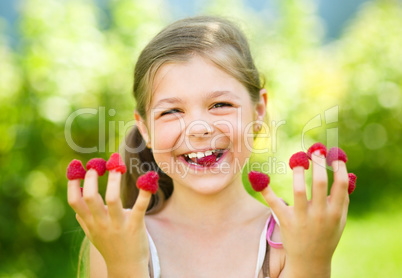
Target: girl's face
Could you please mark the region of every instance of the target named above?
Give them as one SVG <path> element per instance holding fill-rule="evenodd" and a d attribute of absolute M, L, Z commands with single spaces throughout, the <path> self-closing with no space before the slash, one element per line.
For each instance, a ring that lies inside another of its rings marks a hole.
<path fill-rule="evenodd" d="M 216 66 L 210 61 L 199 56 L 195 56 L 187 62 L 165 64 L 158 71 L 155 77 L 152 99 L 146 123 L 136 114 L 139 129 L 146 140 L 149 138 L 155 160 L 160 168 L 173 179 L 175 190 L 181 188 L 190 189 L 202 194 L 214 194 L 233 184 L 241 184 L 241 170 L 245 163 L 251 155 L 253 143 L 253 128 L 256 120 L 262 120 L 265 112 L 266 102 L 266 90 L 261 90 L 260 103 L 253 104 L 247 90 L 240 82 Z"/>

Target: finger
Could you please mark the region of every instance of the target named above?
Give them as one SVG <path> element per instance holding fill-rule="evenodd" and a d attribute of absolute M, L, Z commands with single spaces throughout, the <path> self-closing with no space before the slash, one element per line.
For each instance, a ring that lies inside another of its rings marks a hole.
<path fill-rule="evenodd" d="M 293 168 L 293 185 L 294 199 L 294 203 L 295 211 L 298 212 L 302 212 L 306 210 L 308 205 L 308 203 L 306 193 L 305 175 L 304 174 L 305 169 L 301 166 L 298 166 Z"/>
<path fill-rule="evenodd" d="M 280 222 L 283 217 L 285 217 L 285 212 L 287 208 L 286 204 L 284 203 L 282 199 L 277 197 L 273 190 L 272 191 L 271 187 L 266 187 L 265 189 L 261 191 L 261 193 L 263 197 L 269 206 L 278 218 Z"/>
<path fill-rule="evenodd" d="M 77 214 L 76 213 L 76 218 L 78 222 L 83 230 L 87 237 L 89 237 L 89 231 L 86 225 L 84 220 Z"/>
<path fill-rule="evenodd" d="M 345 163 L 342 161 L 334 161 L 332 162 L 332 166 L 334 173 L 334 181 L 331 189 L 330 200 L 332 205 L 337 209 L 342 209 L 344 204 L 346 201 L 348 197 L 348 188 L 349 180 L 347 171 Z"/>
<path fill-rule="evenodd" d="M 148 207 L 152 194 L 151 192 L 140 189 L 139 192 L 138 196 L 135 202 L 131 212 L 131 216 L 132 220 L 137 221 L 142 221 L 144 217 Z"/>
<path fill-rule="evenodd" d="M 91 169 L 87 171 L 84 182 L 83 193 L 83 198 L 93 216 L 95 221 L 100 221 L 105 220 L 107 215 L 106 213 L 106 209 L 104 205 L 103 200 L 101 196 L 98 192 L 98 175 L 95 169 Z"/>
<path fill-rule="evenodd" d="M 120 196 L 120 188 L 121 178 L 122 174 L 117 171 L 113 170 L 109 172 L 108 178 L 108 182 L 106 191 L 106 195 L 105 197 L 109 212 L 111 219 L 114 222 L 120 223 L 123 219 L 124 217 L 122 204 Z"/>
<path fill-rule="evenodd" d="M 67 195 L 68 203 L 77 214 L 81 215 L 82 218 L 85 219 L 91 214 L 86 204 L 83 199 L 81 194 L 81 190 L 80 186 L 81 182 L 78 178 L 74 180 L 70 180 L 68 181 L 67 190 Z"/>
<path fill-rule="evenodd" d="M 326 163 L 325 156 L 320 153 L 320 150 L 316 150 L 311 156 L 312 160 L 312 173 L 313 177 L 312 188 L 312 205 L 322 209 L 326 206 L 327 202 L 328 182 L 328 178 L 326 168 Z"/>

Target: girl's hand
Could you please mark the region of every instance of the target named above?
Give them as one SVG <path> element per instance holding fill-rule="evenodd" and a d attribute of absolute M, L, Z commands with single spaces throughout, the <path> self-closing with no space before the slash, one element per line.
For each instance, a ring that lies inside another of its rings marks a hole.
<path fill-rule="evenodd" d="M 293 175 L 294 206 L 286 206 L 281 199 L 277 197 L 270 187 L 266 188 L 261 192 L 269 205 L 278 218 L 280 225 L 280 232 L 283 244 L 286 254 L 286 263 L 280 277 L 330 277 L 332 256 L 339 241 L 346 222 L 347 212 L 349 203 L 348 186 L 348 175 L 345 163 L 342 161 L 334 161 L 332 165 L 334 173 L 334 179 L 329 196 L 327 195 L 328 187 L 328 182 L 325 157 L 317 150 L 312 156 L 312 169 L 313 173 L 312 196 L 310 201 L 307 200 L 304 172 L 304 168 L 300 166 L 293 168 Z"/>
<path fill-rule="evenodd" d="M 102 255 L 106 263 L 108 270 L 108 277 L 149 277 L 148 268 L 149 250 L 147 233 L 145 227 L 144 216 L 152 194 L 141 189 L 135 204 L 131 210 L 124 210 L 122 204 L 120 197 L 120 187 L 121 173 L 113 170 L 109 172 L 107 188 L 105 197 L 107 206 L 106 207 L 101 196 L 98 192 L 98 175 L 95 170 L 91 169 L 87 171 L 84 182 L 83 193 L 81 195 L 80 183 L 79 179 L 68 181 L 68 202 L 77 214 L 76 215 L 78 221 L 88 238 Z"/>

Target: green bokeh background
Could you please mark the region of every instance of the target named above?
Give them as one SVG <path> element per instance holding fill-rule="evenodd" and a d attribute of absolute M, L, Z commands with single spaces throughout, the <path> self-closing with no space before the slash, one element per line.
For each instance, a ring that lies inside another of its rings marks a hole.
<path fill-rule="evenodd" d="M 0 277 L 75 277 L 78 253 L 83 234 L 66 200 L 66 167 L 74 157 L 85 162 L 94 157 L 108 158 L 118 147 L 126 132 L 134 123 L 132 112 L 135 104 L 131 94 L 133 66 L 141 48 L 164 26 L 172 20 L 172 7 L 164 0 L 114 0 L 108 2 L 108 13 L 89 0 L 25 0 L 21 6 L 18 47 L 12 47 L 4 34 L 4 22 L 0 22 Z M 400 1 L 376 0 L 363 5 L 339 38 L 329 43 L 323 40 L 323 28 L 312 0 L 277 1 L 279 14 L 274 19 L 250 9 L 241 1 L 205 1 L 197 13 L 223 15 L 238 22 L 248 36 L 257 65 L 264 76 L 269 93 L 270 129 L 265 131 L 270 135 L 257 141 L 256 150 L 269 148 L 268 154 L 254 154 L 248 169 L 255 168 L 255 162 L 263 163 L 263 170 L 270 174 L 274 191 L 292 204 L 291 172 L 287 165 L 288 158 L 295 152 L 307 149 L 313 142 L 320 141 L 330 146 L 341 146 L 349 156 L 348 169 L 358 176 L 356 191 L 352 194 L 348 222 L 333 261 L 333 277 L 400 277 L 402 270 L 402 237 L 401 185 L 402 147 L 402 9 Z M 311 182 L 311 174 L 307 174 L 307 180 Z M 247 191 L 249 186 L 244 178 Z"/>

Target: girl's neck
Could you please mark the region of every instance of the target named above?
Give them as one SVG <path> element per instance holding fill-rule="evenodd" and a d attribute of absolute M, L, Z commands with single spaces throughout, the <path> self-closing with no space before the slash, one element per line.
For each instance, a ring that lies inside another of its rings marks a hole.
<path fill-rule="evenodd" d="M 262 204 L 249 195 L 245 190 L 240 178 L 236 183 L 232 184 L 221 191 L 215 194 L 202 195 L 188 188 L 175 187 L 172 196 L 167 200 L 162 213 L 171 221 L 182 224 L 197 227 L 203 227 L 207 229 L 217 227 L 221 227 L 224 225 L 233 225 L 242 224 L 255 218 L 268 213 L 268 209 Z"/>

